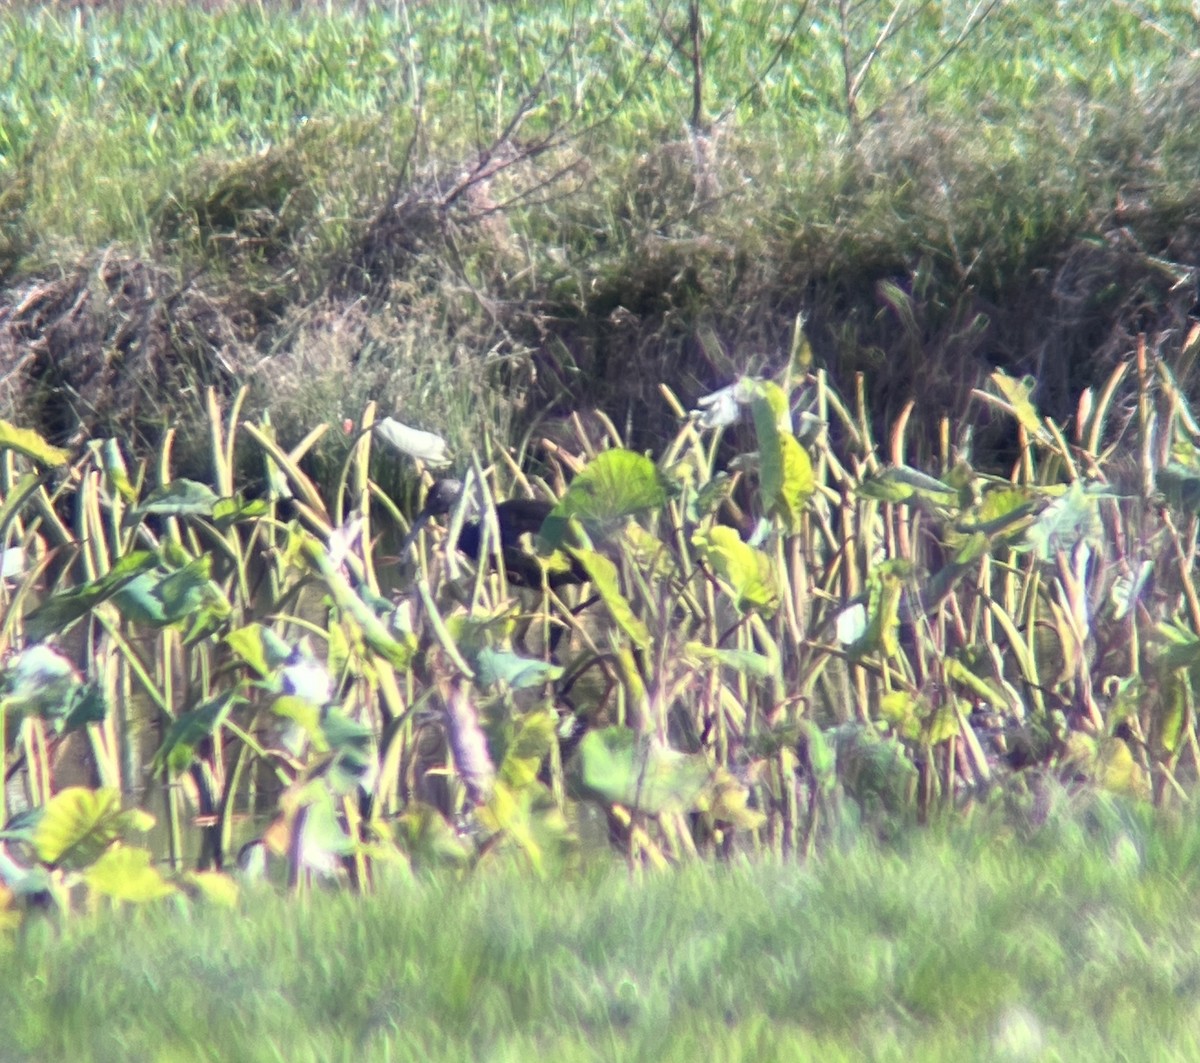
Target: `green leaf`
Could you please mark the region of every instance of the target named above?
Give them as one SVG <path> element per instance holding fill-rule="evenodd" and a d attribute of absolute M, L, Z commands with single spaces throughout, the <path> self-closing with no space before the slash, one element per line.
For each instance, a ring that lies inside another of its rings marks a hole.
<path fill-rule="evenodd" d="M 1008 703 L 1006 697 L 989 681 L 975 674 L 960 660 L 954 657 L 945 659 L 944 668 L 947 679 L 960 684 L 994 708 L 1002 710 Z"/>
<path fill-rule="evenodd" d="M 1037 384 L 1036 378 L 1029 375 L 1017 380 L 1008 376 L 1002 369 L 991 373 L 991 381 L 1007 404 L 1012 408 L 1015 417 L 1031 438 L 1045 445 L 1050 445 L 1052 441 L 1031 398 Z"/>
<path fill-rule="evenodd" d="M 898 632 L 899 628 L 899 609 L 903 592 L 904 580 L 911 573 L 911 565 L 903 560 L 893 559 L 877 566 L 868 576 L 869 596 L 867 628 L 860 644 L 851 647 L 851 655 L 859 655 L 879 649 L 888 657 L 895 657 L 899 652 Z"/>
<path fill-rule="evenodd" d="M 369 788 L 377 766 L 374 750 L 374 734 L 370 728 L 349 717 L 339 709 L 329 709 L 321 720 L 320 729 L 333 760 L 327 777 L 332 791 L 339 794 L 348 793 L 360 784 Z"/>
<path fill-rule="evenodd" d="M 416 867 L 446 868 L 461 869 L 466 867 L 473 853 L 473 847 L 469 840 L 458 833 L 436 808 L 418 801 L 411 801 L 396 822 L 397 843 Z"/>
<path fill-rule="evenodd" d="M 56 729 L 59 734 L 64 735 L 83 728 L 89 724 L 102 722 L 107 718 L 109 706 L 104 688 L 97 682 L 88 682 L 77 688 L 68 703 L 65 718 L 58 722 Z"/>
<path fill-rule="evenodd" d="M 1104 541 L 1104 529 L 1099 513 L 1098 502 L 1106 493 L 1088 491 L 1079 480 L 1072 482 L 1064 493 L 1045 507 L 1034 523 L 1025 532 L 1025 538 L 1040 561 L 1051 561 L 1060 550 L 1069 553 L 1078 543 L 1082 542 L 1101 547 Z"/>
<path fill-rule="evenodd" d="M 914 740 L 919 737 L 921 730 L 921 719 L 924 713 L 915 696 L 904 690 L 895 690 L 883 695 L 880 699 L 880 714 L 892 727 L 897 735 L 908 740 Z"/>
<path fill-rule="evenodd" d="M 770 558 L 764 553 L 743 542 L 735 529 L 724 526 L 715 526 L 707 531 L 694 533 L 692 540 L 703 558 L 727 588 L 739 611 L 757 608 L 769 614 L 774 612 L 779 602 L 779 594 Z"/>
<path fill-rule="evenodd" d="M 237 903 L 239 891 L 237 882 L 228 875 L 218 872 L 189 872 L 183 876 L 182 883 L 190 896 L 202 898 L 206 902 L 225 908 L 234 908 Z"/>
<path fill-rule="evenodd" d="M 211 517 L 219 498 L 211 488 L 204 484 L 188 479 L 178 479 L 153 491 L 138 505 L 129 510 L 127 521 L 134 521 L 148 515 L 173 516 L 198 516 Z"/>
<path fill-rule="evenodd" d="M 104 441 L 102 451 L 102 462 L 110 490 L 115 490 L 127 504 L 134 503 L 137 493 L 130 480 L 118 440 L 110 438 Z"/>
<path fill-rule="evenodd" d="M 328 744 L 321 727 L 321 719 L 322 707 L 304 698 L 289 694 L 285 694 L 275 699 L 271 705 L 272 713 L 282 718 L 290 720 L 297 724 L 312 743 L 318 753 L 328 753 Z"/>
<path fill-rule="evenodd" d="M 848 792 L 867 807 L 879 807 L 895 814 L 914 807 L 919 771 L 908 757 L 903 744 L 898 741 L 881 739 L 870 725 L 846 724 L 836 729 L 838 763 L 842 780 Z"/>
<path fill-rule="evenodd" d="M 767 818 L 764 813 L 749 806 L 749 791 L 725 767 L 718 767 L 708 785 L 707 790 L 697 801 L 697 809 L 708 814 L 712 819 L 745 830 L 759 829 L 766 824 Z"/>
<path fill-rule="evenodd" d="M 270 503 L 263 498 L 246 500 L 239 497 L 220 498 L 213 506 L 211 517 L 215 525 L 223 530 L 239 522 L 259 520 L 270 512 Z"/>
<path fill-rule="evenodd" d="M 800 721 L 801 730 L 805 737 L 808 761 L 816 784 L 821 793 L 827 796 L 831 794 L 837 785 L 837 756 L 836 747 L 814 721 L 806 719 Z"/>
<path fill-rule="evenodd" d="M 114 595 L 130 582 L 157 565 L 157 555 L 148 551 L 136 551 L 127 555 L 115 564 L 107 576 L 78 588 L 57 593 L 25 618 L 25 633 L 29 642 L 39 642 L 53 634 L 57 634 Z"/>
<path fill-rule="evenodd" d="M 226 635 L 224 641 L 237 656 L 255 672 L 260 679 L 266 678 L 276 666 L 268 661 L 268 651 L 265 639 L 266 630 L 261 624 L 253 623 L 237 629 Z"/>
<path fill-rule="evenodd" d="M 334 565 L 326 549 L 312 536 L 303 533 L 297 540 L 299 549 L 323 578 L 337 606 L 354 619 L 362 631 L 363 636 L 371 650 L 401 671 L 407 670 L 416 652 L 418 639 L 412 635 L 403 635 L 403 642 L 393 637 L 388 627 L 356 592 L 338 566 Z"/>
<path fill-rule="evenodd" d="M 498 774 L 515 792 L 535 783 L 542 763 L 555 743 L 556 716 L 550 709 L 542 709 L 528 714 L 522 719 L 504 754 Z"/>
<path fill-rule="evenodd" d="M 622 449 L 613 449 L 599 454 L 576 477 L 544 522 L 538 537 L 540 551 L 550 552 L 572 542 L 569 523 L 572 518 L 579 519 L 587 535 L 594 540 L 606 538 L 630 517 L 649 511 L 660 509 L 666 504 L 666 490 L 660 472 L 651 460 L 644 455 Z"/>
<path fill-rule="evenodd" d="M 102 854 L 84 874 L 84 880 L 93 891 L 120 901 L 142 903 L 159 899 L 176 892 L 176 887 L 165 881 L 159 871 L 151 865 L 151 852 L 142 848 L 129 848 L 117 845 Z"/>
<path fill-rule="evenodd" d="M 862 483 L 856 490 L 861 496 L 895 503 L 904 502 L 914 496 L 936 504 L 949 505 L 957 500 L 958 490 L 931 476 L 906 466 L 890 466 Z"/>
<path fill-rule="evenodd" d="M 573 840 L 565 817 L 546 788 L 537 784 L 515 789 L 499 779 L 486 804 L 476 812 L 480 822 L 487 831 L 502 834 L 516 844 L 537 874 L 543 875 L 552 870 L 562 870 L 566 859 L 573 850 Z M 557 857 L 552 863 L 547 857 Z"/>
<path fill-rule="evenodd" d="M 624 631 L 639 649 L 649 648 L 651 640 L 649 630 L 643 621 L 635 615 L 628 601 L 619 589 L 617 569 L 612 561 L 593 550 L 571 549 L 570 553 L 584 569 L 614 622 Z"/>
<path fill-rule="evenodd" d="M 769 656 L 752 651 L 735 649 L 715 649 L 701 642 L 691 641 L 686 644 L 685 651 L 689 659 L 699 662 L 712 662 L 754 679 L 769 679 L 776 675 L 779 661 Z"/>
<path fill-rule="evenodd" d="M 122 813 L 120 793 L 114 789 L 93 790 L 81 787 L 72 787 L 59 792 L 45 806 L 44 813 L 34 829 L 32 842 L 39 861 L 70 870 L 81 870 L 94 863 L 107 848 L 130 830 L 145 830 L 154 820 L 146 814 L 137 811 Z"/>
<path fill-rule="evenodd" d="M 815 479 L 811 458 L 792 433 L 786 395 L 776 384 L 760 381 L 752 406 L 760 459 L 760 486 L 764 513 L 779 517 L 789 534 L 797 530 L 804 504 L 815 489 Z"/>
<path fill-rule="evenodd" d="M 609 804 L 618 804 L 656 815 L 670 811 L 685 811 L 693 808 L 713 774 L 707 759 L 700 755 L 687 755 L 671 749 L 655 739 L 640 737 L 626 727 L 613 727 L 602 730 L 589 732 L 580 743 L 577 755 L 580 784 L 585 792 Z"/>
<path fill-rule="evenodd" d="M 204 702 L 195 709 L 181 714 L 169 727 L 152 761 L 152 770 L 157 773 L 167 767 L 174 775 L 184 771 L 193 762 L 196 746 L 213 735 L 224 722 L 235 705 L 244 701 L 236 687 Z"/>
<path fill-rule="evenodd" d="M 485 646 L 474 659 L 477 681 L 486 686 L 502 683 L 514 690 L 539 686 L 557 679 L 563 674 L 563 668 L 550 662 L 521 656 L 511 651 L 501 651 Z"/>
<path fill-rule="evenodd" d="M 65 464 L 71 459 L 68 451 L 51 445 L 36 432 L 30 429 L 19 428 L 5 420 L 0 420 L 0 450 L 6 449 L 15 451 L 42 465 L 57 467 Z"/>

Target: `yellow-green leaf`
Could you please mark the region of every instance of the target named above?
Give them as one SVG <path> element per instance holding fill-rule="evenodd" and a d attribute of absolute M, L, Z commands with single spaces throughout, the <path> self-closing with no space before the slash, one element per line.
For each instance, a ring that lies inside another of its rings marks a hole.
<path fill-rule="evenodd" d="M 120 901 L 143 903 L 161 898 L 176 892 L 176 887 L 165 880 L 157 869 L 151 866 L 151 854 L 147 849 L 115 846 L 102 855 L 83 875 L 87 885 L 96 892 Z"/>
<path fill-rule="evenodd" d="M 707 531 L 696 533 L 691 540 L 702 556 L 728 589 L 738 609 L 744 611 L 750 608 L 758 608 L 767 613 L 773 613 L 779 604 L 779 593 L 770 558 L 764 553 L 743 542 L 735 529 L 724 526 L 715 526 Z"/>
<path fill-rule="evenodd" d="M 48 443 L 41 435 L 30 429 L 20 428 L 5 420 L 0 420 L 0 450 L 7 449 L 14 450 L 40 464 L 56 467 L 66 464 L 70 458 L 69 452 Z"/>

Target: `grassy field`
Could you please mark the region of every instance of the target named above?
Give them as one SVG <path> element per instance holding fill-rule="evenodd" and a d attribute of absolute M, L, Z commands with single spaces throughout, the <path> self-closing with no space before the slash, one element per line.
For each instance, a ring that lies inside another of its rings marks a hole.
<path fill-rule="evenodd" d="M 77 919 L 57 935 L 35 925 L 0 954 L 0 1009 L 6 1017 L 2 1059 L 515 1060 L 534 1058 L 651 1060 L 970 1059 L 1191 1059 L 1200 1048 L 1199 834 L 1193 823 L 1173 824 L 1109 802 L 1074 808 L 1062 795 L 1039 826 L 1000 821 L 899 835 L 885 844 L 856 833 L 808 865 L 697 866 L 631 881 L 623 866 L 593 866 L 587 876 L 547 881 L 497 866 L 465 879 L 392 880 L 374 898 L 316 892 L 297 904 L 269 892 L 244 894 L 238 910 L 162 907 Z"/>

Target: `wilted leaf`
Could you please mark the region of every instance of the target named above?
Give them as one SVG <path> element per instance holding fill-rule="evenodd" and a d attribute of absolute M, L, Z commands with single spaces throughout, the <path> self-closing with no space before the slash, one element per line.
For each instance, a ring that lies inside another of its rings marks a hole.
<path fill-rule="evenodd" d="M 373 425 L 374 434 L 387 444 L 407 455 L 423 461 L 432 466 L 442 467 L 451 463 L 447 441 L 437 434 L 413 428 L 391 417 L 384 417 Z"/>

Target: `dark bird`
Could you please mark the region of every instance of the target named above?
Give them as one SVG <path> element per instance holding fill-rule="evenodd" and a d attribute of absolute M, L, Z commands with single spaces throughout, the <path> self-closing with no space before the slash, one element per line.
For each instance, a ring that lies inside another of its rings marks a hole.
<path fill-rule="evenodd" d="M 547 556 L 537 554 L 531 539 L 536 537 L 554 506 L 544 500 L 516 498 L 502 501 L 494 505 L 500 540 L 500 549 L 507 577 L 514 585 L 541 588 L 544 579 L 551 588 L 587 582 L 587 573 L 577 561 L 560 552 Z M 457 479 L 440 479 L 429 489 L 424 508 L 415 519 L 401 551 L 402 557 L 429 519 L 449 514 L 459 502 L 464 486 Z M 483 524 L 479 519 L 464 524 L 457 539 L 457 548 L 479 563 L 483 542 Z"/>

